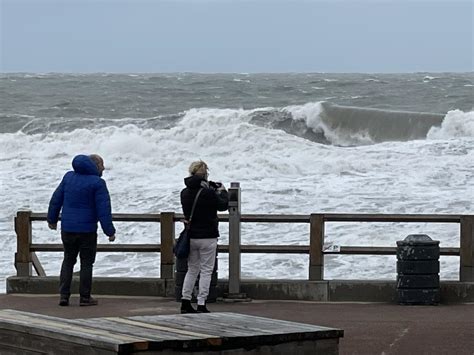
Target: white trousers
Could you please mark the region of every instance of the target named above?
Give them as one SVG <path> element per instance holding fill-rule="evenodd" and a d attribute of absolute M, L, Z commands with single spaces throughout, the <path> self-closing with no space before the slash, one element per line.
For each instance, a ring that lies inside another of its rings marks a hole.
<path fill-rule="evenodd" d="M 188 259 L 188 269 L 184 280 L 182 292 L 182 299 L 187 300 L 191 300 L 193 289 L 198 275 L 200 274 L 199 285 L 199 292 L 197 298 L 198 305 L 204 305 L 209 294 L 209 290 L 216 257 L 217 243 L 217 238 L 198 239 L 190 238 L 190 251 Z"/>

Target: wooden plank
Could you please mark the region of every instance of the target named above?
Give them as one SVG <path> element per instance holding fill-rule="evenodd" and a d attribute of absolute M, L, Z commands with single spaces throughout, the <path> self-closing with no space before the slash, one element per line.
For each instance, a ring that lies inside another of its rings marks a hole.
<path fill-rule="evenodd" d="M 114 221 L 133 222 L 160 222 L 160 214 L 145 214 L 141 213 L 137 214 L 121 213 L 112 213 L 112 217 Z M 46 221 L 47 217 L 47 213 L 31 213 L 31 221 Z M 61 216 L 58 218 L 61 219 Z"/>
<path fill-rule="evenodd" d="M 309 253 L 310 257 L 309 264 L 309 280 L 315 281 L 324 280 L 324 255 L 323 251 L 324 237 L 325 226 L 324 225 L 324 216 L 320 214 L 311 214 L 310 219 L 310 242 Z"/>
<path fill-rule="evenodd" d="M 82 344 L 59 339 L 53 336 L 54 334 L 50 337 L 44 335 L 38 335 L 27 332 L 27 328 L 25 332 L 6 329 L 0 329 L 0 354 L 5 355 L 42 355 L 46 354 L 51 355 L 78 354 L 113 355 L 118 353 L 117 349 L 98 348 L 86 343 Z"/>
<path fill-rule="evenodd" d="M 465 282 L 474 282 L 474 216 L 462 216 L 461 220 L 460 233 L 460 281 Z"/>
<path fill-rule="evenodd" d="M 240 249 L 242 253 L 259 253 L 266 254 L 270 253 L 281 254 L 309 254 L 309 245 L 241 245 Z M 339 251 L 323 251 L 324 254 L 368 255 L 396 255 L 396 247 L 390 247 L 376 246 L 372 247 L 358 246 L 340 246 Z M 162 248 L 160 245 L 144 244 L 116 244 L 112 245 L 106 244 L 98 244 L 98 251 L 103 252 L 160 252 Z M 62 244 L 31 244 L 30 250 L 34 252 L 62 252 L 63 248 Z M 452 247 L 440 248 L 440 254 L 447 256 L 460 256 L 460 248 Z M 228 245 L 218 245 L 218 252 L 224 253 L 228 253 L 229 249 Z"/>
<path fill-rule="evenodd" d="M 396 255 L 396 247 L 383 247 L 379 246 L 371 247 L 349 246 L 341 246 L 339 251 L 335 251 L 325 252 L 325 254 L 334 254 L 357 255 Z M 459 255 L 460 249 L 453 247 L 449 247 L 445 248 L 440 248 L 440 254 L 448 256 L 455 256 Z"/>
<path fill-rule="evenodd" d="M 309 245 L 241 245 L 241 253 L 274 253 L 295 254 L 309 254 Z"/>
<path fill-rule="evenodd" d="M 161 246 L 152 244 L 97 244 L 97 251 L 102 252 L 161 252 Z M 42 252 L 63 252 L 63 244 L 31 244 L 30 249 L 31 251 Z"/>
<path fill-rule="evenodd" d="M 14 221 L 15 223 L 15 230 L 17 237 L 17 251 L 15 255 L 15 264 L 17 271 L 17 276 L 32 276 L 32 264 L 30 250 L 30 245 L 32 241 L 32 233 L 31 216 L 32 212 L 28 210 L 26 211 L 18 211 Z"/>
<path fill-rule="evenodd" d="M 35 252 L 31 252 L 31 258 L 34 268 L 36 271 L 38 276 L 44 277 L 46 274 L 44 269 Z"/>
<path fill-rule="evenodd" d="M 219 339 L 219 337 L 200 332 L 193 331 L 189 331 L 168 326 L 160 326 L 158 325 L 136 320 L 124 318 L 114 317 L 116 318 L 108 318 L 116 322 L 125 324 L 129 325 L 133 325 L 149 329 L 150 330 L 157 330 L 169 332 L 175 335 L 182 335 L 201 338 L 208 338 Z"/>
<path fill-rule="evenodd" d="M 228 278 L 229 280 L 228 293 L 236 295 L 240 293 L 241 269 L 241 250 L 240 252 L 241 244 L 241 205 L 240 200 L 241 198 L 240 187 L 233 187 L 229 189 L 229 196 L 233 196 L 229 200 L 229 243 Z"/>
<path fill-rule="evenodd" d="M 300 323 L 263 317 L 229 312 L 219 312 L 217 313 L 210 313 L 208 317 L 211 321 L 222 326 L 229 326 L 230 323 L 232 327 L 239 328 L 243 326 L 257 332 L 269 333 L 280 332 L 286 333 L 303 332 L 328 331 L 334 330 L 334 328 L 323 327 L 310 324 Z"/>
<path fill-rule="evenodd" d="M 297 332 L 302 332 L 315 331 L 314 326 L 289 322 L 290 323 L 280 322 L 279 320 L 231 313 L 219 312 L 209 314 L 199 319 L 200 326 L 204 328 L 219 332 L 223 329 L 230 335 L 227 336 L 247 336 L 247 334 L 252 336 L 263 335 L 272 335 L 287 334 Z"/>
<path fill-rule="evenodd" d="M 324 216 L 325 221 L 332 222 L 405 222 L 410 223 L 414 222 L 419 223 L 460 223 L 461 215 L 457 215 L 441 214 L 437 215 L 427 214 L 349 214 L 327 213 Z M 310 215 L 256 214 L 244 214 L 241 216 L 242 222 L 283 223 L 310 223 Z M 138 222 L 160 222 L 160 214 L 135 214 L 113 213 L 113 221 Z M 31 213 L 31 221 L 46 221 L 47 213 Z M 218 216 L 220 221 L 228 221 L 229 216 L 226 214 L 219 214 Z M 185 217 L 181 214 L 175 213 L 174 221 L 180 221 Z"/>
<path fill-rule="evenodd" d="M 268 346 L 272 349 L 280 344 L 287 344 L 291 347 L 291 342 L 312 341 L 320 339 L 334 339 L 336 346 L 339 337 L 343 336 L 343 330 L 232 313 L 221 313 L 125 317 L 114 317 L 70 320 L 11 310 L 2 310 L 0 314 L 0 349 L 7 334 L 15 339 L 18 348 L 27 349 L 36 344 L 45 344 L 41 349 L 47 352 L 56 354 L 71 348 L 78 352 L 97 352 L 97 349 L 127 353 L 149 350 L 153 352 L 164 350 L 189 352 L 228 349 L 250 348 Z M 77 345 L 69 347 L 68 343 Z"/>
<path fill-rule="evenodd" d="M 460 223 L 461 215 L 434 215 L 412 214 L 324 214 L 324 220 L 330 222 L 393 222 L 422 223 L 426 222 L 433 223 Z"/>
<path fill-rule="evenodd" d="M 161 221 L 160 230 L 161 246 L 160 269 L 160 279 L 173 279 L 174 275 L 174 261 L 173 248 L 175 237 L 175 233 L 174 212 L 163 212 L 160 216 Z"/>
<path fill-rule="evenodd" d="M 186 314 L 184 315 L 165 315 L 157 317 L 155 316 L 140 316 L 130 317 L 129 319 L 135 320 L 161 326 L 170 326 L 192 332 L 198 332 L 207 334 L 210 336 L 228 337 L 247 336 L 252 336 L 253 334 L 251 331 L 237 330 L 230 324 L 226 324 L 225 326 L 213 327 L 209 327 L 209 324 L 204 321 L 208 314 Z"/>
<path fill-rule="evenodd" d="M 149 340 L 159 341 L 172 340 L 186 340 L 200 338 L 204 338 L 203 334 L 199 335 L 193 332 L 193 335 L 175 332 L 173 328 L 165 327 L 158 327 L 158 326 L 151 331 L 149 326 L 153 326 L 153 325 L 138 321 L 134 321 L 127 318 L 117 317 L 107 317 L 103 318 L 93 318 L 76 320 L 82 324 L 100 329 L 111 330 L 125 334 L 132 334 L 135 336 L 147 338 Z"/>
<path fill-rule="evenodd" d="M 112 331 L 96 329 L 92 327 L 87 327 L 70 320 L 18 311 L 12 310 L 0 310 L 0 329 L 8 329 L 50 338 L 107 349 L 111 349 L 119 351 L 122 348 L 131 348 L 145 350 L 149 347 L 146 339 L 112 332 Z"/>
<path fill-rule="evenodd" d="M 310 223 L 310 215 L 294 215 L 272 214 L 243 214 L 241 217 L 242 222 L 249 222 L 253 223 L 257 222 L 268 223 Z"/>
<path fill-rule="evenodd" d="M 243 315 L 237 315 L 230 313 L 211 313 L 207 314 L 198 314 L 132 317 L 135 319 L 165 326 L 170 325 L 184 329 L 204 331 L 210 334 L 217 334 L 222 336 L 222 347 L 229 349 L 233 349 L 243 347 L 247 348 L 256 346 L 271 345 L 296 341 L 326 339 L 330 338 L 337 339 L 343 335 L 343 331 L 339 329 L 328 328 L 258 317 Z"/>

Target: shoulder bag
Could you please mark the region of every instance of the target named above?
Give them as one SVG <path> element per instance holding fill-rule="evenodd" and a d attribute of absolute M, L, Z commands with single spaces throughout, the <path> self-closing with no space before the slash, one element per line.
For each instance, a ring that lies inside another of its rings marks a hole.
<path fill-rule="evenodd" d="M 190 229 L 192 218 L 196 205 L 199 196 L 202 190 L 202 187 L 197 193 L 195 198 L 193 204 L 189 220 L 185 225 L 184 230 L 180 234 L 173 248 L 173 251 L 176 257 L 180 259 L 184 259 L 188 258 L 190 250 Z"/>

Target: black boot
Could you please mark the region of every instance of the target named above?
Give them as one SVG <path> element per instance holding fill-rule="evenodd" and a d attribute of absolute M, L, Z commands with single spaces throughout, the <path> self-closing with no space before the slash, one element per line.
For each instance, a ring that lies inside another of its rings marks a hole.
<path fill-rule="evenodd" d="M 80 306 L 93 306 L 98 305 L 98 300 L 92 297 L 80 297 Z"/>
<path fill-rule="evenodd" d="M 209 313 L 211 312 L 207 309 L 206 305 L 198 305 L 197 308 L 197 313 Z"/>
<path fill-rule="evenodd" d="M 61 295 L 60 297 L 59 306 L 69 306 L 69 296 L 65 295 Z"/>
<path fill-rule="evenodd" d="M 192 307 L 191 302 L 192 301 L 188 300 L 182 299 L 181 304 L 181 314 L 192 313 L 197 313 L 197 311 Z"/>

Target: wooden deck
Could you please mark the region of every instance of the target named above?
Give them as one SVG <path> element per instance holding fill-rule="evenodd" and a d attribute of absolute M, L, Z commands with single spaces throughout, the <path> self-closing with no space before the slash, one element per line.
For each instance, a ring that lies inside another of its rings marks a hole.
<path fill-rule="evenodd" d="M 137 316 L 131 317 L 112 317 L 77 319 L 66 319 L 7 309 L 0 311 L 0 354 L 77 354 L 132 354 L 137 353 L 158 354 L 206 354 L 210 351 L 215 354 L 338 354 L 339 338 L 343 336 L 343 330 L 312 325 L 227 312 L 202 314 Z"/>

